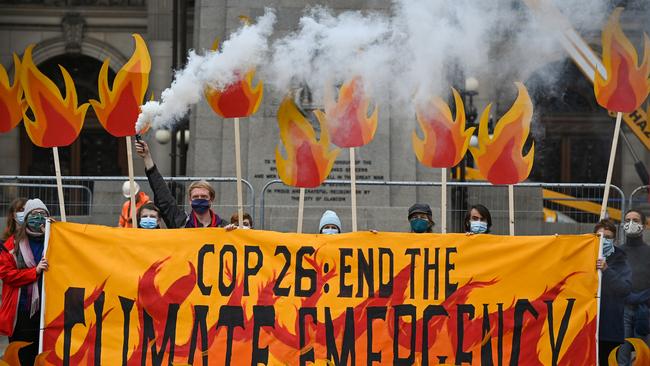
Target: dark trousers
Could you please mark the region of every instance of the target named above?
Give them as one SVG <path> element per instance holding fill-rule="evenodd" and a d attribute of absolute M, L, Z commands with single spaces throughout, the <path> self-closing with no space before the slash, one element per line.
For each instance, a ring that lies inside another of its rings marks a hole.
<path fill-rule="evenodd" d="M 18 309 L 17 320 L 13 336 L 9 337 L 9 342 L 20 341 L 33 343 L 19 350 L 19 358 L 21 366 L 33 366 L 36 357 L 38 353 L 39 341 L 40 319 L 40 310 L 30 318 L 29 314 L 29 310 Z"/>
<path fill-rule="evenodd" d="M 599 341 L 599 342 L 599 365 L 601 366 L 605 366 L 609 365 L 608 360 L 609 354 L 618 346 L 622 344 L 620 343 L 615 342 Z"/>

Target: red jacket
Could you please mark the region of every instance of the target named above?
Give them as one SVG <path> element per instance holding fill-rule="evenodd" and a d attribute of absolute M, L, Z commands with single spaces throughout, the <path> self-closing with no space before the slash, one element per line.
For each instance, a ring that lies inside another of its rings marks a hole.
<path fill-rule="evenodd" d="M 15 325 L 21 287 L 37 281 L 38 275 L 35 268 L 18 269 L 14 255 L 14 249 L 16 246 L 14 242 L 14 236 L 11 236 L 4 244 L 5 250 L 0 250 L 0 280 L 2 280 L 2 299 L 0 305 L 0 334 L 12 337 Z"/>

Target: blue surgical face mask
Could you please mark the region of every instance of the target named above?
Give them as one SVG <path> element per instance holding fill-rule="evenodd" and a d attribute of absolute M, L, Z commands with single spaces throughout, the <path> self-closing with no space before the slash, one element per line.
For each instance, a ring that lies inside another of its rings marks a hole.
<path fill-rule="evenodd" d="M 488 226 L 486 222 L 482 221 L 470 221 L 470 232 L 476 234 L 485 233 L 487 230 Z"/>
<path fill-rule="evenodd" d="M 202 214 L 206 212 L 210 209 L 210 204 L 209 200 L 205 199 L 195 199 L 191 201 L 191 206 L 194 211 L 199 214 Z"/>
<path fill-rule="evenodd" d="M 15 220 L 19 225 L 23 225 L 24 223 L 25 216 L 25 212 L 24 211 L 22 212 L 16 212 L 14 215 Z"/>
<path fill-rule="evenodd" d="M 428 220 L 419 218 L 418 218 L 410 220 L 410 222 L 411 228 L 413 232 L 418 233 L 423 233 L 427 231 L 430 225 Z"/>
<path fill-rule="evenodd" d="M 339 234 L 339 230 L 334 228 L 325 228 L 320 232 L 323 234 Z"/>
<path fill-rule="evenodd" d="M 141 228 L 150 229 L 154 229 L 158 227 L 158 220 L 157 218 L 149 217 L 142 217 L 140 220 L 140 226 Z"/>
<path fill-rule="evenodd" d="M 603 253 L 604 257 L 608 257 L 610 255 L 614 252 L 614 239 L 610 238 L 603 238 Z"/>

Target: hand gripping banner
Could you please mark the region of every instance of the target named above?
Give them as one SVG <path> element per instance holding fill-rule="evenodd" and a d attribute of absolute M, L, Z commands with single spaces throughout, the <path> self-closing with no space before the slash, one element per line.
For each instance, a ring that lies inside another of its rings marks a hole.
<path fill-rule="evenodd" d="M 71 365 L 327 365 L 595 365 L 598 274 L 595 268 L 599 241 L 595 235 L 508 237 L 487 235 L 374 233 L 364 232 L 336 235 L 289 234 L 254 230 L 192 229 L 160 230 L 124 229 L 66 223 L 51 224 L 47 255 L 51 266 L 45 277 L 45 302 L 43 350 L 49 363 Z"/>

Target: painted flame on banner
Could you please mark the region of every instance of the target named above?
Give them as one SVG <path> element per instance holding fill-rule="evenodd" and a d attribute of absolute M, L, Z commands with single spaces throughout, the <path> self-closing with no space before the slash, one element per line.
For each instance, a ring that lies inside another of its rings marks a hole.
<path fill-rule="evenodd" d="M 464 105 L 460 94 L 452 88 L 456 109 L 456 116 L 454 121 L 449 106 L 439 97 L 432 98 L 428 103 L 417 107 L 416 112 L 418 122 L 423 132 L 424 139 L 420 139 L 414 130 L 412 137 L 412 146 L 417 159 L 425 166 L 433 168 L 449 168 L 458 164 L 467 152 L 471 137 L 475 129 L 474 127 L 465 130 L 465 122 L 466 124 Z"/>
<path fill-rule="evenodd" d="M 0 133 L 8 132 L 18 125 L 23 117 L 23 111 L 24 109 L 22 99 L 23 92 L 19 80 L 21 65 L 18 57 L 15 53 L 13 56 L 14 64 L 14 74 L 13 85 L 10 85 L 8 75 L 4 67 L 0 63 Z"/>
<path fill-rule="evenodd" d="M 595 95 L 599 104 L 606 109 L 618 112 L 630 113 L 636 110 L 645 100 L 650 89 L 650 38 L 644 33 L 644 59 L 639 67 L 638 62 L 638 57 L 636 49 L 622 31 L 619 21 L 623 8 L 616 8 L 610 17 L 602 32 L 603 63 L 607 73 L 606 79 L 597 71 L 594 86 Z"/>
<path fill-rule="evenodd" d="M 488 133 L 488 124 L 491 108 L 491 104 L 485 109 L 481 117 L 479 126 L 478 139 L 479 144 L 478 148 L 473 147 L 469 148 L 482 175 L 493 184 L 516 184 L 526 179 L 532 169 L 534 157 L 534 143 L 525 157 L 522 151 L 530 130 L 530 126 L 533 114 L 533 105 L 527 90 L 522 83 L 517 82 L 518 96 L 510 110 L 498 121 L 492 139 Z"/>
<path fill-rule="evenodd" d="M 135 41 L 135 49 L 130 59 L 118 72 L 113 82 L 112 89 L 109 85 L 108 79 L 109 59 L 105 60 L 99 73 L 98 82 L 99 100 L 89 100 L 101 124 L 111 135 L 118 137 L 131 136 L 135 134 L 135 123 L 140 112 L 140 106 L 143 101 L 148 86 L 151 67 L 151 59 L 145 42 L 139 34 L 132 34 Z"/>
<path fill-rule="evenodd" d="M 361 78 L 356 77 L 342 85 L 339 91 L 338 101 L 335 101 L 329 92 L 325 94 L 325 113 L 318 111 L 314 112 L 320 121 L 325 121 L 332 138 L 332 142 L 339 147 L 346 148 L 358 147 L 363 146 L 371 142 L 374 137 L 377 128 L 378 118 L 378 108 L 376 105 L 368 118 L 370 101 L 365 95 Z"/>
<path fill-rule="evenodd" d="M 243 77 L 239 74 L 235 83 L 228 85 L 224 90 L 218 90 L 211 87 L 206 87 L 204 93 L 206 100 L 215 113 L 224 118 L 238 118 L 247 117 L 256 113 L 261 103 L 263 95 L 263 82 L 260 80 L 257 85 L 253 86 L 253 81 L 255 74 L 255 69 L 252 69 L 245 73 Z M 214 41 L 212 48 L 213 51 L 218 51 L 219 41 Z"/>
<path fill-rule="evenodd" d="M 328 130 L 325 123 L 319 119 L 321 129 L 320 141 L 316 139 L 315 132 L 307 118 L 302 115 L 291 98 L 286 97 L 280 105 L 277 118 L 280 130 L 280 137 L 285 148 L 287 156 L 286 160 L 281 154 L 280 147 L 276 148 L 276 163 L 279 177 L 286 185 L 304 188 L 311 188 L 319 186 L 329 175 L 340 149 L 330 149 Z"/>
<path fill-rule="evenodd" d="M 72 78 L 65 68 L 60 67 L 65 84 L 66 97 L 64 98 L 54 82 L 40 72 L 34 63 L 32 57 L 32 50 L 34 46 L 30 45 L 26 50 L 22 61 L 20 81 L 25 94 L 25 98 L 34 116 L 33 122 L 24 112 L 23 115 L 25 128 L 32 142 L 39 147 L 58 147 L 70 145 L 78 136 L 83 125 L 86 112 L 90 104 L 86 103 L 77 106 L 77 94 Z"/>

